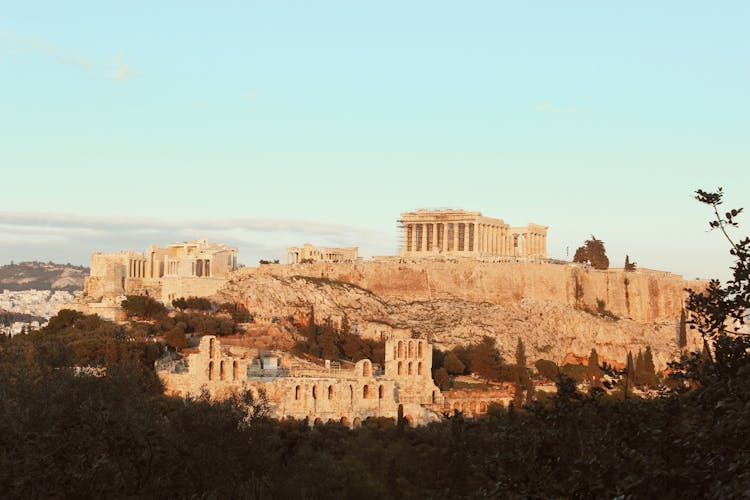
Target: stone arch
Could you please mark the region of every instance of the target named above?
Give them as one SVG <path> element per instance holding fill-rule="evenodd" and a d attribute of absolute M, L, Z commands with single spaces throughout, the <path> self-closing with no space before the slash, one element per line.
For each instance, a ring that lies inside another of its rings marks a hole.
<path fill-rule="evenodd" d="M 397 367 L 397 373 L 398 375 L 402 375 L 403 371 L 403 363 L 400 361 L 399 360 Z"/>
<path fill-rule="evenodd" d="M 363 399 L 368 399 L 369 395 L 369 386 L 370 385 L 366 384 L 363 386 L 363 390 L 362 395 Z"/>
<path fill-rule="evenodd" d="M 209 381 L 213 380 L 214 362 L 212 361 L 210 361 L 208 367 L 208 379 Z"/>
<path fill-rule="evenodd" d="M 356 427 L 360 427 L 361 425 L 361 418 L 357 417 L 355 417 L 353 421 L 353 426 Z"/>
<path fill-rule="evenodd" d="M 381 384 L 378 389 L 378 397 L 379 399 L 383 399 L 384 393 L 384 386 Z"/>
<path fill-rule="evenodd" d="M 362 375 L 365 377 L 371 377 L 372 375 L 372 366 L 369 360 L 365 360 L 362 365 Z"/>
<path fill-rule="evenodd" d="M 467 402 L 463 402 L 461 406 L 461 411 L 464 413 L 468 413 L 469 406 Z"/>
<path fill-rule="evenodd" d="M 394 343 L 393 348 L 393 359 L 396 359 L 397 357 L 397 347 L 396 343 Z"/>
<path fill-rule="evenodd" d="M 326 423 L 327 424 L 331 424 L 335 423 L 334 419 L 333 418 L 329 418 Z"/>
<path fill-rule="evenodd" d="M 413 373 L 413 371 L 412 362 L 408 362 L 407 373 L 408 375 L 412 375 Z"/>
<path fill-rule="evenodd" d="M 481 413 L 485 413 L 487 410 L 487 404 L 485 401 L 481 401 L 479 405 L 479 412 Z"/>
<path fill-rule="evenodd" d="M 300 398 L 301 393 L 301 389 L 300 385 L 297 385 L 295 388 L 295 400 L 299 400 Z"/>
<path fill-rule="evenodd" d="M 225 362 L 226 361 L 222 360 L 220 362 L 220 380 L 225 380 L 226 378 Z"/>
<path fill-rule="evenodd" d="M 209 356 L 210 358 L 214 358 L 215 356 L 215 338 L 211 338 L 209 341 Z"/>
<path fill-rule="evenodd" d="M 233 361 L 232 372 L 232 380 L 237 380 L 238 374 L 238 363 L 235 359 L 235 361 Z"/>
<path fill-rule="evenodd" d="M 422 341 L 418 341 L 417 348 L 417 356 L 418 358 L 422 358 L 423 356 L 423 343 Z"/>
<path fill-rule="evenodd" d="M 353 393 L 354 395 L 353 386 L 351 385 L 349 386 L 350 392 L 350 409 L 353 409 L 353 400 L 354 398 Z"/>
<path fill-rule="evenodd" d="M 404 348 L 403 341 L 398 341 L 398 358 L 403 358 L 404 356 Z"/>
<path fill-rule="evenodd" d="M 423 373 L 423 366 L 421 361 L 419 361 L 417 367 L 417 373 L 418 375 L 422 375 Z"/>
<path fill-rule="evenodd" d="M 472 401 L 470 405 L 470 410 L 472 414 L 476 414 L 477 412 L 477 403 L 476 401 Z"/>
<path fill-rule="evenodd" d="M 312 396 L 314 400 L 316 400 L 318 395 L 318 392 L 317 385 L 313 385 L 312 390 Z"/>
<path fill-rule="evenodd" d="M 333 386 L 334 385 L 329 385 L 328 388 L 328 398 L 329 400 L 333 400 L 335 397 L 335 390 Z"/>
<path fill-rule="evenodd" d="M 437 399 L 437 391 L 433 389 L 431 397 L 432 404 L 435 404 Z"/>
<path fill-rule="evenodd" d="M 321 426 L 323 423 L 322 419 L 319 416 L 317 419 L 316 417 L 313 423 L 314 426 Z"/>
<path fill-rule="evenodd" d="M 348 427 L 350 424 L 349 420 L 346 416 L 342 416 L 340 420 L 340 423 L 343 425 Z"/>
<path fill-rule="evenodd" d="M 409 340 L 408 345 L 408 356 L 409 358 L 413 358 L 414 356 L 414 342 L 413 340 Z"/>

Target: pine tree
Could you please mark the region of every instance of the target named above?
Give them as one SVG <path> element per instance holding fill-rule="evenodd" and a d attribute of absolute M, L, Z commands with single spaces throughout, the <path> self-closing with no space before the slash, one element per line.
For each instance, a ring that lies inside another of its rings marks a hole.
<path fill-rule="evenodd" d="M 629 255 L 626 255 L 625 263 L 624 265 L 624 269 L 625 271 L 630 272 L 635 271 L 636 267 L 636 263 L 634 262 L 630 262 L 629 257 Z"/>

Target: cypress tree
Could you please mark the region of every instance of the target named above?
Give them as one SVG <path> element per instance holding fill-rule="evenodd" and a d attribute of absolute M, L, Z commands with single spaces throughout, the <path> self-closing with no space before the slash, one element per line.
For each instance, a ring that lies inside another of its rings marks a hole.
<path fill-rule="evenodd" d="M 687 332 L 686 321 L 686 314 L 684 309 L 681 310 L 679 329 L 678 342 L 678 346 L 682 351 L 687 345 L 687 335 L 686 330 Z"/>
<path fill-rule="evenodd" d="M 657 384 L 657 380 L 655 366 L 653 359 L 653 355 L 650 346 L 647 346 L 646 350 L 643 355 L 643 367 L 642 371 L 643 375 L 643 383 L 650 387 L 655 387 Z"/>
<path fill-rule="evenodd" d="M 635 371 L 633 381 L 636 386 L 640 386 L 644 385 L 645 381 L 644 363 L 643 352 L 639 349 L 638 353 L 635 359 Z"/>
<path fill-rule="evenodd" d="M 633 359 L 632 352 L 628 351 L 627 359 L 626 364 L 626 371 L 624 381 L 624 396 L 626 399 L 630 395 L 634 383 L 635 373 L 635 368 Z"/>
<path fill-rule="evenodd" d="M 593 347 L 588 358 L 587 369 L 587 378 L 592 388 L 593 387 L 601 387 L 601 379 L 602 373 L 599 364 L 598 354 Z"/>

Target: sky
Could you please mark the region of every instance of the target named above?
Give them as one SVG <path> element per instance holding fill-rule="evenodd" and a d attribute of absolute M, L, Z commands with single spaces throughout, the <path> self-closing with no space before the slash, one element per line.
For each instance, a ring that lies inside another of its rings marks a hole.
<path fill-rule="evenodd" d="M 613 267 L 622 267 L 626 254 L 640 266 L 674 272 L 689 278 L 728 277 L 728 243 L 707 228 L 711 212 L 692 198 L 694 190 L 724 187 L 726 208 L 750 206 L 750 3 L 743 1 L 582 1 L 490 2 L 198 1 L 119 2 L 0 1 L 0 264 L 34 259 L 87 264 L 93 251 L 142 250 L 148 245 L 205 237 L 239 247 L 240 262 L 254 266 L 259 259 L 284 259 L 284 248 L 295 245 L 359 246 L 364 257 L 398 252 L 398 214 L 420 208 L 474 209 L 517 227 L 532 222 L 549 226 L 547 245 L 550 257 L 568 259 L 591 234 L 604 241 Z M 734 236 L 750 234 L 747 223 Z"/>

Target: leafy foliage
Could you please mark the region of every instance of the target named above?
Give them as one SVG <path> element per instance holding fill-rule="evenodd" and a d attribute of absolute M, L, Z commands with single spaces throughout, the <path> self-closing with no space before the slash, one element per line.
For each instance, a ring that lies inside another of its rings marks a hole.
<path fill-rule="evenodd" d="M 609 268 L 609 260 L 606 254 L 604 243 L 592 235 L 590 239 L 585 241 L 584 245 L 583 245 L 576 250 L 573 261 L 580 263 L 587 263 L 596 269 L 605 270 Z"/>

